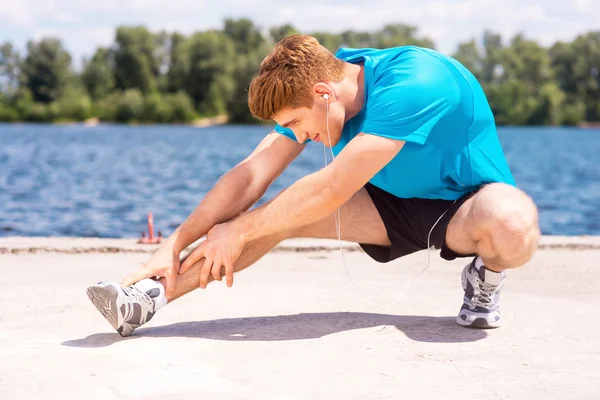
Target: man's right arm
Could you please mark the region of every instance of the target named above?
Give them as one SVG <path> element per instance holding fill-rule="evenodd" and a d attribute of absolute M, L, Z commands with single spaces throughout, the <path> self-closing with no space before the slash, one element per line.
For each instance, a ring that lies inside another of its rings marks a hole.
<path fill-rule="evenodd" d="M 206 234 L 214 225 L 229 221 L 248 209 L 262 197 L 270 185 L 300 153 L 305 146 L 276 132 L 272 132 L 266 136 L 252 153 L 244 160 L 220 178 L 216 185 L 208 193 L 196 208 L 165 242 L 161 246 L 144 266 L 121 281 L 121 286 L 128 286 L 145 278 L 162 277 L 166 278 L 166 288 L 167 298 L 171 298 L 175 289 L 176 279 L 180 265 L 180 253 L 191 244 Z"/>
<path fill-rule="evenodd" d="M 178 254 L 188 246 L 206 234 L 214 225 L 231 220 L 254 205 L 264 194 L 271 184 L 301 152 L 305 146 L 294 141 L 276 132 L 272 132 L 266 136 L 252 153 L 245 159 L 221 177 L 196 208 L 165 242 L 164 246 L 172 246 L 172 250 Z"/>

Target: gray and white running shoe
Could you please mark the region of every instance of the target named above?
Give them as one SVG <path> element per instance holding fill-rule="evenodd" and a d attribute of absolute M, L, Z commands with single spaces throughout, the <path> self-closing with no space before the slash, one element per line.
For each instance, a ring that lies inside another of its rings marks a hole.
<path fill-rule="evenodd" d="M 461 280 L 464 293 L 464 301 L 456 320 L 458 324 L 467 327 L 483 329 L 496 328 L 501 325 L 501 319 L 499 309 L 499 300 L 500 294 L 505 278 L 504 272 L 499 273 L 487 269 L 483 266 L 481 261 L 476 257 L 472 262 L 463 269 Z"/>
<path fill-rule="evenodd" d="M 88 288 L 87 293 L 88 297 L 98 310 L 120 335 L 124 337 L 130 336 L 136 328 L 151 320 L 155 313 L 155 302 L 153 299 L 160 295 L 159 289 L 151 289 L 146 292 L 139 289 L 135 284 L 124 288 L 112 282 L 101 282 Z"/>

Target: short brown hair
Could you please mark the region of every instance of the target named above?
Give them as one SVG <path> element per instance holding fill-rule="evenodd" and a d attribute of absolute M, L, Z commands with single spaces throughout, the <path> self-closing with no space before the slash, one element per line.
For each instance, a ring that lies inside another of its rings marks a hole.
<path fill-rule="evenodd" d="M 312 85 L 320 81 L 328 81 L 340 82 L 344 77 L 344 62 L 336 57 L 312 36 L 298 35 L 293 35 L 280 40 L 269 55 L 262 61 L 258 74 L 252 81 L 249 88 L 248 102 L 251 113 L 257 118 L 265 121 L 273 119 L 274 115 L 286 106 L 297 107 L 313 107 Z"/>

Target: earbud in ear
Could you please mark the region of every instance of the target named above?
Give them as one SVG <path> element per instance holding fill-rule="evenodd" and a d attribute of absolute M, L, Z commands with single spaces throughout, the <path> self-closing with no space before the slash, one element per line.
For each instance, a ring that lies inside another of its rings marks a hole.
<path fill-rule="evenodd" d="M 328 100 L 329 95 L 326 93 L 321 96 L 326 100 Z"/>

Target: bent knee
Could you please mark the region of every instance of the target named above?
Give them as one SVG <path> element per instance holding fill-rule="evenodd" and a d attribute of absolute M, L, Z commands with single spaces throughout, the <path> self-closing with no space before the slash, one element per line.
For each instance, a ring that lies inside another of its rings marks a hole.
<path fill-rule="evenodd" d="M 531 198 L 521 190 L 509 185 L 498 183 L 485 186 L 479 191 L 474 203 L 474 215 L 486 229 L 492 241 L 498 257 L 510 262 L 521 265 L 529 260 L 537 248 L 540 236 L 537 208 Z"/>

